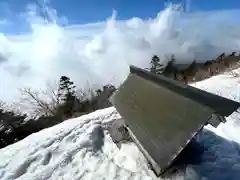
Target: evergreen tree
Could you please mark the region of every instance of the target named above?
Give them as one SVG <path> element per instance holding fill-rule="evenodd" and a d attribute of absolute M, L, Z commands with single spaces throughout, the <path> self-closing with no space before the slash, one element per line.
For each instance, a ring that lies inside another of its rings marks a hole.
<path fill-rule="evenodd" d="M 76 86 L 74 85 L 73 81 L 71 81 L 69 77 L 65 76 L 63 76 L 60 78 L 59 85 L 58 95 L 60 98 L 60 104 L 62 104 L 63 112 L 67 117 L 69 117 L 73 114 L 75 103 L 77 99 L 75 89 Z"/>
<path fill-rule="evenodd" d="M 155 54 L 152 58 L 151 63 L 150 62 L 151 66 L 150 71 L 154 73 L 157 73 L 158 74 L 162 72 L 163 66 L 164 65 L 160 64 L 160 60 L 158 56 L 156 55 Z"/>
<path fill-rule="evenodd" d="M 75 95 L 75 90 L 74 90 L 76 86 L 74 84 L 71 80 L 70 82 L 70 78 L 66 76 L 61 76 L 59 83 L 59 92 L 58 90 L 59 94 L 60 100 L 65 101 L 67 100 L 65 99 L 71 95 L 73 95 L 71 96 Z"/>
<path fill-rule="evenodd" d="M 175 65 L 174 67 L 175 59 L 174 55 L 172 55 L 171 59 L 167 64 L 164 70 L 164 74 L 169 75 L 175 72 L 176 70 Z"/>

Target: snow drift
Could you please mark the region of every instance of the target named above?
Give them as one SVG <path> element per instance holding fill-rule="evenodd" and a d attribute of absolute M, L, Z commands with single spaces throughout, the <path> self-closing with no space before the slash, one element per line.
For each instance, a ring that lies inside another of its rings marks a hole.
<path fill-rule="evenodd" d="M 153 173 L 148 169 L 147 162 L 134 143 L 125 143 L 119 150 L 110 137 L 108 130 L 108 125 L 115 121 L 119 121 L 121 117 L 113 107 L 107 109 L 99 110 L 93 113 L 77 118 L 68 120 L 60 124 L 31 135 L 23 140 L 0 150 L 0 180 L 23 179 L 41 180 L 44 179 L 124 179 L 155 179 Z M 182 159 L 181 165 L 179 171 L 169 177 L 169 179 L 206 179 L 237 180 L 240 176 L 240 140 L 239 136 L 240 126 L 240 114 L 236 112 L 229 116 L 227 123 L 219 125 L 217 129 L 208 126 L 197 136 L 196 140 L 198 144 L 194 146 L 195 150 Z M 239 77 L 233 77 L 228 74 L 223 74 L 192 85 L 240 102 L 239 94 L 240 90 Z M 236 71 L 240 72 L 240 68 Z"/>

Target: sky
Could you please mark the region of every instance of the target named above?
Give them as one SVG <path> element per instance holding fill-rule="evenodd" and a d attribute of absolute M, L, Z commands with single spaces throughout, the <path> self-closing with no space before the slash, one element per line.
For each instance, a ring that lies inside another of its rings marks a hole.
<path fill-rule="evenodd" d="M 119 13 L 117 18 L 120 20 L 125 20 L 134 17 L 145 19 L 154 18 L 159 11 L 163 10 L 167 2 L 178 3 L 184 3 L 186 11 L 193 12 L 205 11 L 233 9 L 238 9 L 240 6 L 240 0 L 220 0 L 216 1 L 202 0 L 174 0 L 170 1 L 166 0 L 104 0 L 70 0 L 72 1 L 64 0 L 43 0 L 49 5 L 53 8 L 57 10 L 59 16 L 63 16 L 68 18 L 68 25 L 92 23 L 105 20 L 111 15 L 113 9 L 116 9 Z M 43 1 L 35 0 L 1 0 L 0 4 L 1 6 L 0 16 L 2 24 L 5 22 L 6 27 L 1 29 L 6 33 L 14 33 L 25 32 L 29 30 L 28 28 L 19 15 L 26 11 L 27 4 L 36 4 L 41 5 Z M 7 24 L 5 20 L 12 22 Z"/>
<path fill-rule="evenodd" d="M 0 100 L 12 103 L 19 100 L 21 96 L 19 89 L 27 87 L 38 90 L 46 90 L 48 82 L 57 82 L 61 75 L 69 76 L 79 88 L 98 87 L 108 83 L 118 85 L 128 76 L 130 64 L 144 68 L 149 67 L 149 61 L 154 54 L 158 55 L 163 63 L 167 62 L 173 53 L 176 56 L 178 63 L 189 63 L 195 59 L 199 61 L 206 61 L 214 58 L 223 52 L 229 53 L 240 50 L 240 2 L 236 0 L 221 0 L 217 1 L 197 0 L 185 0 L 184 11 L 180 7 L 180 1 L 174 1 L 170 4 L 160 0 L 84 0 L 43 0 L 39 1 L 27 0 L 1 0 L 0 5 L 1 9 L 0 14 Z"/>

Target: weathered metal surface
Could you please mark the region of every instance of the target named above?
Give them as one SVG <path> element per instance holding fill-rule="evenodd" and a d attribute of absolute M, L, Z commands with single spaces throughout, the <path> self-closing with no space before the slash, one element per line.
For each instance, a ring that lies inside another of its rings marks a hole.
<path fill-rule="evenodd" d="M 123 85 L 115 95 L 116 97 L 112 102 L 120 114 L 125 118 L 125 122 L 129 127 L 136 138 L 156 163 L 159 167 L 153 165 L 156 172 L 160 173 L 167 168 L 175 157 L 185 146 L 188 142 L 204 125 L 213 112 L 209 108 L 201 106 L 201 104 L 197 103 L 168 90 L 168 89 L 157 85 L 133 74 L 131 74 Z"/>
<path fill-rule="evenodd" d="M 221 116 L 228 116 L 238 109 L 240 107 L 240 103 L 208 92 L 202 90 L 188 85 L 186 85 L 171 79 L 160 75 L 155 74 L 134 66 L 130 66 L 130 70 L 131 74 L 134 74 L 145 79 L 146 80 L 150 81 L 160 86 L 162 86 L 180 95 L 188 98 L 201 104 L 209 107 L 217 114 Z"/>
<path fill-rule="evenodd" d="M 205 94 L 205 92 L 190 88 L 188 86 L 182 85 L 167 78 L 161 77 L 160 78 L 150 75 L 143 70 L 131 69 L 131 73 L 126 80 L 114 94 L 110 99 L 113 104 L 124 119 L 127 126 L 133 139 L 150 162 L 157 176 L 165 171 L 172 162 L 188 143 L 203 127 L 210 119 L 213 113 L 224 114 L 229 114 L 230 110 L 222 112 L 220 108 L 215 104 L 225 100 L 216 96 L 212 97 L 211 94 Z M 226 100 L 230 106 L 231 104 L 234 110 L 240 104 Z M 211 102 L 207 103 L 206 102 L 202 103 L 201 96 L 205 98 L 209 98 Z M 218 125 L 217 119 L 210 121 L 214 126 Z M 188 91 L 189 95 L 184 91 Z"/>

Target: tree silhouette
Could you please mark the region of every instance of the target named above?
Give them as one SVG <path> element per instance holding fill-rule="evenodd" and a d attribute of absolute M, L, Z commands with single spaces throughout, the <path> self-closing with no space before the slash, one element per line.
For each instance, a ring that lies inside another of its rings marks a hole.
<path fill-rule="evenodd" d="M 155 54 L 152 58 L 151 62 L 150 63 L 151 65 L 150 72 L 158 74 L 162 72 L 163 66 L 164 65 L 160 64 L 160 60 L 158 56 L 156 55 Z"/>
<path fill-rule="evenodd" d="M 76 100 L 77 100 L 76 95 L 75 89 L 76 87 L 73 82 L 74 81 L 71 81 L 69 77 L 65 76 L 61 76 L 60 80 L 59 81 L 59 86 L 58 95 L 60 98 L 61 102 L 60 102 L 62 109 L 64 115 L 68 117 L 71 117 L 73 113 Z"/>

